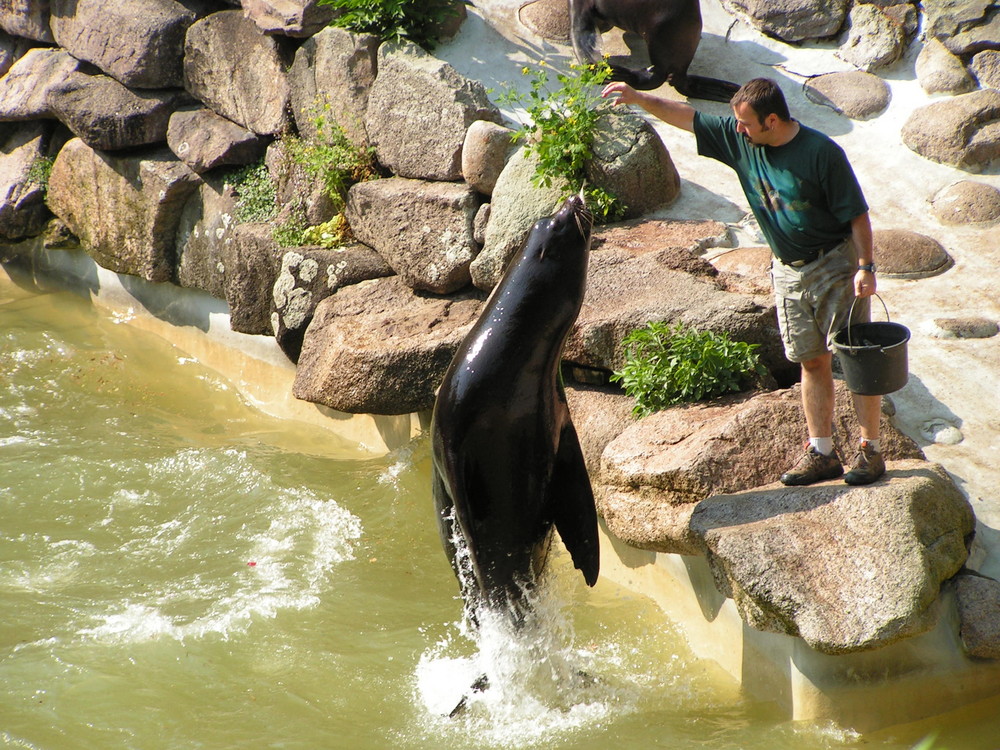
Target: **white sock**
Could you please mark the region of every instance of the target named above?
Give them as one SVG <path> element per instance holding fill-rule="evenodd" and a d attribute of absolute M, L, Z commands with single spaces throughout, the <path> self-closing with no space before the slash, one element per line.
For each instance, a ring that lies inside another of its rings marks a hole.
<path fill-rule="evenodd" d="M 872 448 L 874 452 L 880 452 L 880 439 L 872 439 L 868 440 L 862 439 L 861 444 L 866 443 Z"/>
<path fill-rule="evenodd" d="M 818 452 L 824 455 L 828 456 L 832 454 L 834 449 L 833 441 L 832 437 L 809 437 L 809 445 Z"/>

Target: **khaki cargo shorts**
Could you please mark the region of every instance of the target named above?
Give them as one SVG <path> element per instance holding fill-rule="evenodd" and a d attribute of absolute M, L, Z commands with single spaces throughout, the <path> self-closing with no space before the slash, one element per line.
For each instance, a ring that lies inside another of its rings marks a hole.
<path fill-rule="evenodd" d="M 834 334 L 846 325 L 854 299 L 854 279 L 857 268 L 857 253 L 852 241 L 848 239 L 811 263 L 798 267 L 782 264 L 776 257 L 772 259 L 771 275 L 780 332 L 786 356 L 791 362 L 800 363 L 827 353 Z M 854 306 L 852 322 L 866 322 L 870 316 L 870 298 L 858 299 Z"/>

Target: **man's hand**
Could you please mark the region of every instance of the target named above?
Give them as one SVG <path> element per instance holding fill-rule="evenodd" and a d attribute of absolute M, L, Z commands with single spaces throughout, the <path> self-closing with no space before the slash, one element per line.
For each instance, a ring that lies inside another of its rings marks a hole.
<path fill-rule="evenodd" d="M 876 283 L 875 274 L 871 271 L 860 269 L 856 273 L 854 279 L 855 295 L 859 298 L 870 297 L 876 293 Z"/>
<path fill-rule="evenodd" d="M 613 82 L 606 85 L 601 94 L 601 98 L 607 98 L 611 96 L 617 96 L 613 101 L 613 105 L 617 106 L 621 104 L 639 104 L 638 92 L 631 86 L 623 82 Z"/>

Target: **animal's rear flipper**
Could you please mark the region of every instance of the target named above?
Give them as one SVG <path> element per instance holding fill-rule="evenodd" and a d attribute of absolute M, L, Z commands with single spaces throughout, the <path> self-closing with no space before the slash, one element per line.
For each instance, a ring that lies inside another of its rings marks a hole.
<path fill-rule="evenodd" d="M 624 82 L 638 90 L 650 90 L 658 88 L 667 80 L 667 74 L 652 66 L 641 69 L 633 69 L 618 65 L 611 64 L 611 80 Z"/>
<path fill-rule="evenodd" d="M 598 20 L 593 12 L 591 3 L 581 2 L 581 0 L 570 0 L 569 5 L 572 46 L 578 61 L 582 64 L 598 62 L 601 58 L 601 39 L 598 27 Z M 581 5 L 586 6 L 587 9 L 582 9 Z"/>
<path fill-rule="evenodd" d="M 549 490 L 549 495 L 555 526 L 577 569 L 581 571 L 588 585 L 592 586 L 596 583 L 599 572 L 599 545 L 597 515 L 590 481 L 573 423 L 568 420 L 562 430 Z"/>
<path fill-rule="evenodd" d="M 489 680 L 487 674 L 482 674 L 472 684 L 469 690 L 461 699 L 448 715 L 450 718 L 454 718 L 463 712 L 467 705 L 470 693 L 477 693 L 485 692 L 489 687 Z"/>
<path fill-rule="evenodd" d="M 674 84 L 677 91 L 687 97 L 704 100 L 728 103 L 739 88 L 739 85 L 731 82 L 707 77 L 697 76 L 688 74 L 684 85 Z"/>

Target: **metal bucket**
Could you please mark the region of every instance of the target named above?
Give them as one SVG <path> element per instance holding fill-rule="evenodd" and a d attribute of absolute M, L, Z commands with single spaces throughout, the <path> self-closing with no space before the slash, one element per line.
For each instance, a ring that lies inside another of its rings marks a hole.
<path fill-rule="evenodd" d="M 832 338 L 832 348 L 837 355 L 849 390 L 860 395 L 886 395 L 902 388 L 908 380 L 908 362 L 907 345 L 911 333 L 905 326 L 888 321 L 888 311 L 882 298 L 878 297 L 885 310 L 887 321 L 881 322 L 851 323 L 849 318 L 848 325 L 837 332 Z M 854 304 L 852 303 L 851 314 L 852 318 Z"/>

